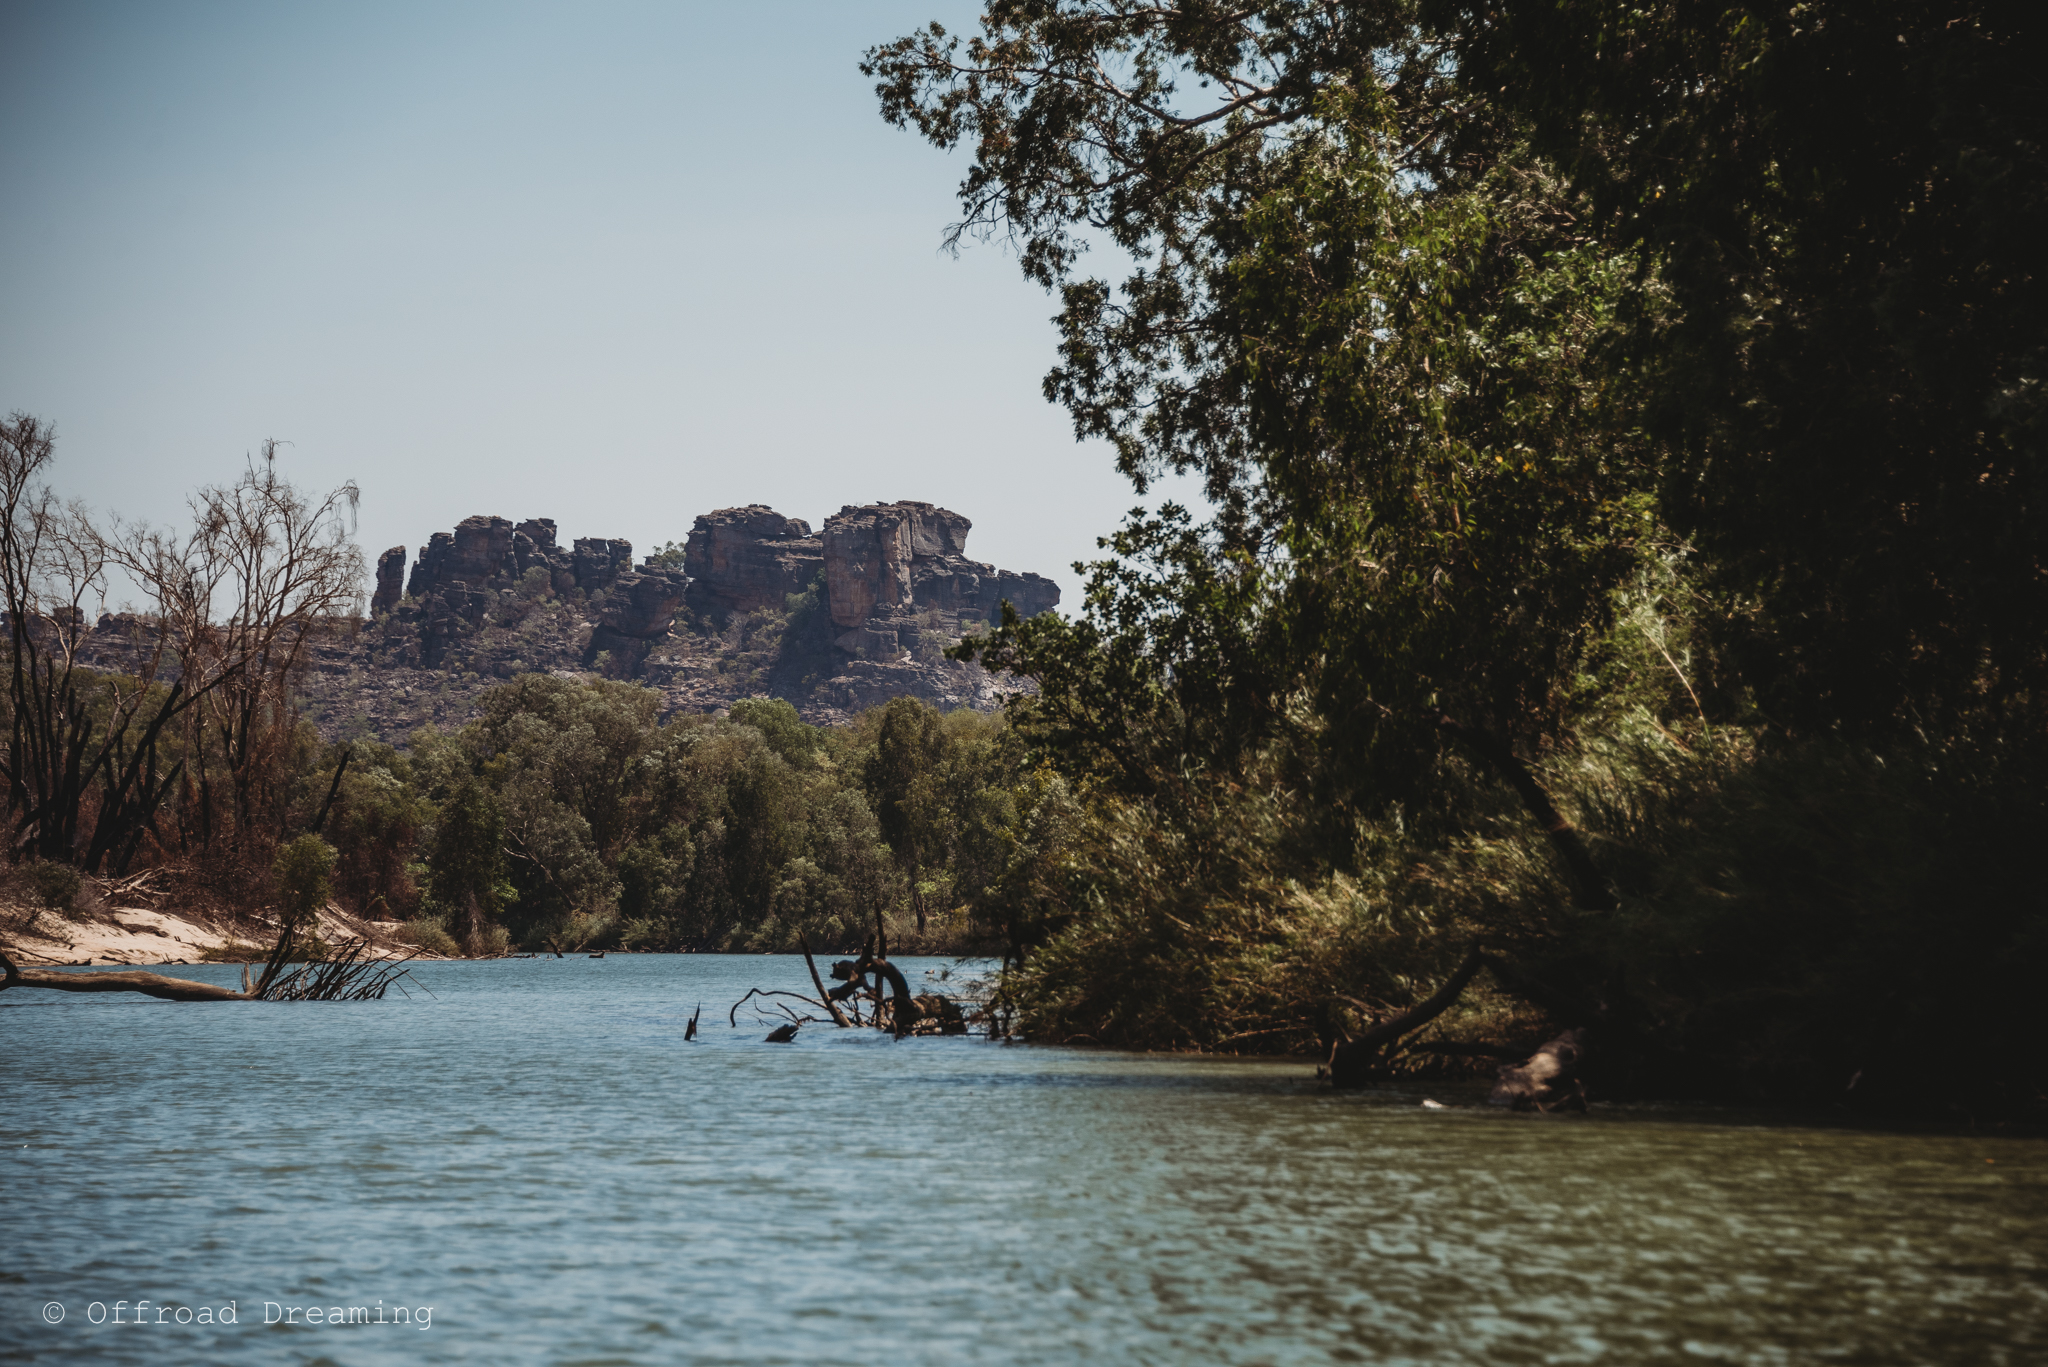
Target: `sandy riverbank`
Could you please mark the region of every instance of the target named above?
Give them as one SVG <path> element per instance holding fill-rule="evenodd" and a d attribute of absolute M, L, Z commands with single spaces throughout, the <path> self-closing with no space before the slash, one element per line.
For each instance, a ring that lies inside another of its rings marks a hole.
<path fill-rule="evenodd" d="M 262 962 L 276 936 L 273 927 L 231 927 L 207 920 L 141 907 L 117 907 L 84 919 L 72 919 L 46 911 L 30 929 L 21 924 L 22 913 L 0 917 L 0 944 L 21 967 L 94 964 L 139 966 L 195 963 L 216 960 Z M 373 957 L 395 957 L 418 952 L 394 939 L 399 923 L 361 921 L 329 909 L 320 915 L 316 934 L 330 945 L 365 937 L 376 947 Z"/>

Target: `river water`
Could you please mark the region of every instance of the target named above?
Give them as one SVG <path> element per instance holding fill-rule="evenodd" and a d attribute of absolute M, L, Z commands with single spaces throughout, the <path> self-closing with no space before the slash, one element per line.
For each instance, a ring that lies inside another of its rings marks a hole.
<path fill-rule="evenodd" d="M 0 1358 L 10 1362 L 638 1364 L 2019 1363 L 2048 1361 L 2048 1143 L 2023 1139 L 1826 1127 L 1698 1109 L 1602 1108 L 1583 1118 L 1421 1108 L 1422 1093 L 1329 1094 L 1302 1063 L 1199 1059 L 804 1028 L 793 1045 L 770 1045 L 749 1010 L 729 1029 L 725 1011 L 747 988 L 804 986 L 800 958 L 615 956 L 423 965 L 416 974 L 433 995 L 356 1004 L 175 1004 L 17 989 L 0 995 L 6 1178 L 0 1237 Z M 229 982 L 239 970 L 210 966 L 169 972 Z M 684 1042 L 685 1018 L 702 1001 L 702 1037 Z M 943 961 L 902 960 L 916 984 Z"/>

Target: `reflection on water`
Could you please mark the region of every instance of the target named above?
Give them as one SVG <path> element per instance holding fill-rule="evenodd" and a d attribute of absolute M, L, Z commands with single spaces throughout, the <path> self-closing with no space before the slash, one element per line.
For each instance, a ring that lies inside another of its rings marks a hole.
<path fill-rule="evenodd" d="M 2039 1141 L 1797 1127 L 1711 1113 L 1631 1109 L 1555 1118 L 1420 1109 L 1418 1095 L 1330 1095 L 1300 1065 L 1129 1055 L 805 1028 L 795 1045 L 766 1045 L 747 1013 L 729 1030 L 725 1008 L 751 985 L 798 987 L 802 961 L 768 957 L 616 956 L 423 966 L 432 997 L 367 1004 L 196 1005 L 12 991 L 0 996 L 7 1232 L 0 1267 L 0 1356 L 12 1361 L 624 1363 L 2018 1363 L 2048 1360 L 2048 1151 Z M 431 1306 L 431 1325 L 262 1323 L 268 1312 Z M 167 1322 L 90 1324 L 90 1305 L 142 1300 Z M 177 1325 L 175 1312 L 232 1302 L 234 1326 Z M 684 1043 L 685 1019 L 703 1001 L 703 1037 Z M 182 970 L 232 982 L 235 968 Z"/>

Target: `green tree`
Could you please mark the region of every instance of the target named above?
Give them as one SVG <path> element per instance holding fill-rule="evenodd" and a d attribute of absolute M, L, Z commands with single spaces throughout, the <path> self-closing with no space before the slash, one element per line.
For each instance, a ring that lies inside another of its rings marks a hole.
<path fill-rule="evenodd" d="M 2041 505 L 2048 418 L 2048 280 L 2040 266 L 2048 219 L 2048 106 L 2039 85 L 2048 31 L 2029 7 L 1953 0 L 1778 0 L 1774 3 L 1584 0 L 1523 6 L 1489 1 L 1443 5 L 1461 73 L 1515 112 L 1588 202 L 1584 229 L 1629 252 L 1670 291 L 1675 308 L 1643 318 L 1605 359 L 1611 371 L 1634 371 L 1645 414 L 1666 445 L 1658 484 L 1662 517 L 1706 550 L 1718 586 L 1744 609 L 1726 615 L 1719 630 L 1771 719 L 1785 731 L 1908 735 L 1988 706 L 2037 712 L 2048 680 L 2048 524 Z"/>
<path fill-rule="evenodd" d="M 793 767 L 808 768 L 815 765 L 823 741 L 818 729 L 803 723 L 794 705 L 781 698 L 749 698 L 735 702 L 728 713 L 733 722 L 754 727 L 774 751 Z"/>
<path fill-rule="evenodd" d="M 882 709 L 874 747 L 864 767 L 863 780 L 883 836 L 907 880 L 919 934 L 927 930 L 929 908 L 923 886 L 929 874 L 944 865 L 946 858 L 947 815 L 943 807 L 939 771 L 945 760 L 945 733 L 941 714 L 918 699 L 906 696 L 891 700 Z"/>
<path fill-rule="evenodd" d="M 473 780 L 461 783 L 440 805 L 428 864 L 431 896 L 443 913 L 454 918 L 462 936 L 472 947 L 481 942 L 485 931 L 517 897 L 505 875 L 505 817 L 497 802 L 483 786 Z"/>
<path fill-rule="evenodd" d="M 1575 677 L 1613 620 L 1616 593 L 1663 540 L 1648 500 L 1657 451 L 1585 356 L 1610 346 L 1630 312 L 1655 308 L 1632 260 L 1577 228 L 1583 205 L 1528 150 L 1513 121 L 1457 79 L 1444 34 L 1425 25 L 1419 5 L 1279 5 L 1163 11 L 1108 4 L 991 5 L 982 37 L 962 46 L 936 30 L 869 53 L 886 114 L 945 146 L 971 140 L 977 158 L 962 186 L 963 232 L 998 227 L 1019 239 L 1026 273 L 1061 294 L 1062 363 L 1045 380 L 1082 435 L 1106 438 L 1139 488 L 1160 469 L 1200 472 L 1217 513 L 1202 527 L 1176 508 L 1128 523 L 1091 579 L 1086 623 L 1043 616 L 967 646 L 1041 680 L 1033 720 L 1138 793 L 1174 786 L 1193 760 L 1226 768 L 1279 743 L 1338 806 L 1409 799 L 1447 739 L 1494 767 L 1551 835 L 1585 906 L 1612 902 L 1588 852 L 1533 772 L 1532 754 L 1559 731 Z M 1119 287 L 1080 274 L 1083 233 L 1103 232 L 1138 265 Z"/>
<path fill-rule="evenodd" d="M 324 949 L 313 932 L 319 913 L 332 898 L 331 876 L 337 863 L 337 851 L 318 836 L 309 833 L 298 836 L 279 847 L 272 865 L 272 876 L 278 892 L 280 939 L 292 945 L 292 957 L 324 957 Z"/>

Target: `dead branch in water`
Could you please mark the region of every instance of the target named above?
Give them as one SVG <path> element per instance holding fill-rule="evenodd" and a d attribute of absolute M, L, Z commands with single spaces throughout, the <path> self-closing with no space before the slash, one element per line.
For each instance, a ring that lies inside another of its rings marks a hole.
<path fill-rule="evenodd" d="M 787 997 L 811 1005 L 817 1004 L 808 997 L 798 993 L 755 988 L 732 1005 L 729 1011 L 729 1026 L 736 1028 L 736 1015 L 738 1007 L 755 997 Z M 799 1016 L 781 1003 L 769 1003 L 774 1008 L 780 1010 L 794 1021 L 800 1022 L 815 1019 L 808 1016 Z"/>
<path fill-rule="evenodd" d="M 799 944 L 820 1002 L 830 1013 L 835 1024 L 842 1028 L 851 1028 L 851 1023 L 841 1010 L 837 1002 L 824 986 L 805 936 L 799 935 Z"/>

